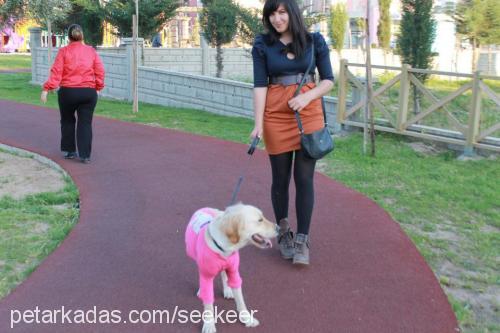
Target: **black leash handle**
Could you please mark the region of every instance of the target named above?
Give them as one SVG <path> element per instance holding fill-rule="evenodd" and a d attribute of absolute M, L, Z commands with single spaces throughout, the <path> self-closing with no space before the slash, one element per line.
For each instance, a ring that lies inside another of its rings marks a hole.
<path fill-rule="evenodd" d="M 244 174 L 246 173 L 246 169 L 245 171 L 239 178 L 235 188 L 233 192 L 231 200 L 229 204 L 229 206 L 233 205 L 236 201 L 237 194 L 239 193 L 240 189 L 240 187 L 244 178 Z M 260 137 L 256 136 L 252 141 L 252 142 L 247 152 L 247 154 L 251 156 L 254 152 L 257 146 L 260 141 Z M 247 167 L 248 169 L 248 164 Z"/>
<path fill-rule="evenodd" d="M 252 142 L 246 154 L 253 155 L 254 152 L 257 146 L 260 141 L 260 137 L 258 136 L 256 136 L 252 141 Z"/>

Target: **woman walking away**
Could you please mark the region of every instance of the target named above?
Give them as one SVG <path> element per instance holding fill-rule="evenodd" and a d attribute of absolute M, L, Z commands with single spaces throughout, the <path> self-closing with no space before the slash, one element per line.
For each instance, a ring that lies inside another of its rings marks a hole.
<path fill-rule="evenodd" d="M 300 10 L 295 0 L 266 0 L 263 10 L 263 22 L 267 32 L 256 37 L 252 50 L 254 70 L 254 102 L 255 126 L 251 134 L 252 138 L 263 135 L 266 149 L 269 155 L 272 173 L 271 197 L 274 213 L 280 229 L 278 240 L 280 251 L 283 258 L 292 259 L 294 264 L 309 264 L 309 232 L 314 203 L 313 179 L 316 161 L 305 156 L 301 150 L 298 125 L 293 112 L 299 111 L 305 134 L 324 128 L 324 121 L 321 102 L 321 97 L 327 94 L 333 87 L 333 77 L 328 47 L 321 33 L 308 33 Z M 296 194 L 295 203 L 297 223 L 297 231 L 295 238 L 288 221 L 289 187 L 292 173 L 292 163 Z M 313 73 L 317 67 L 320 77 L 320 83 L 316 86 L 313 74 L 307 75 L 305 83 L 298 96 L 293 97 L 295 91 L 304 76 L 311 61 L 312 52 L 314 52 L 314 60 Z"/>
<path fill-rule="evenodd" d="M 44 84 L 40 99 L 46 104 L 48 91 L 58 88 L 58 99 L 61 121 L 61 149 L 66 159 L 72 159 L 77 157 L 77 147 L 80 160 L 84 163 L 90 163 L 92 143 L 92 119 L 97 100 L 97 92 L 104 88 L 104 80 L 105 74 L 102 62 L 98 54 L 92 47 L 83 44 L 83 31 L 80 25 L 74 24 L 68 28 L 69 45 L 60 49 L 52 66 L 49 78 Z M 76 125 L 76 145 L 75 142 L 75 123 Z M 79 119 L 75 119 L 75 110 Z"/>

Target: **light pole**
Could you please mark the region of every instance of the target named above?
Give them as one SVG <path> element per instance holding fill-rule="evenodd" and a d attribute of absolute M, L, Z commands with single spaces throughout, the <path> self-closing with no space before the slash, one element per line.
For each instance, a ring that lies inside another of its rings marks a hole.
<path fill-rule="evenodd" d="M 368 139 L 368 122 L 370 122 L 370 132 L 371 152 L 371 156 L 375 156 L 375 140 L 373 112 L 371 104 L 372 94 L 372 80 L 371 61 L 370 28 L 370 24 L 374 24 L 374 22 L 370 22 L 371 0 L 366 0 L 366 30 L 365 34 L 366 52 L 366 101 L 364 113 L 364 140 L 363 150 L 366 155 L 366 147 Z"/>
<path fill-rule="evenodd" d="M 133 36 L 133 83 L 132 81 L 133 87 L 133 112 L 138 112 L 138 39 L 137 41 L 138 35 L 138 13 L 139 15 L 138 4 L 139 0 L 135 0 L 135 15 L 133 15 L 133 30 L 132 28 Z"/>

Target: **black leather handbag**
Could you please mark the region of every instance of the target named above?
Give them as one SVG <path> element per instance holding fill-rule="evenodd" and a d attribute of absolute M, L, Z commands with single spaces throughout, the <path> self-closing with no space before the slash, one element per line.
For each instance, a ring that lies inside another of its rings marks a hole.
<path fill-rule="evenodd" d="M 322 158 L 334 149 L 334 143 L 328 128 L 328 126 L 323 96 L 321 97 L 321 101 L 324 119 L 324 127 L 317 131 L 307 134 L 304 133 L 300 116 L 298 111 L 295 111 L 295 116 L 297 121 L 300 134 L 301 149 L 306 156 L 312 159 L 320 159 Z M 313 65 L 314 57 L 314 39 L 312 42 L 312 51 L 311 62 L 301 82 L 294 93 L 294 98 L 298 95 Z"/>

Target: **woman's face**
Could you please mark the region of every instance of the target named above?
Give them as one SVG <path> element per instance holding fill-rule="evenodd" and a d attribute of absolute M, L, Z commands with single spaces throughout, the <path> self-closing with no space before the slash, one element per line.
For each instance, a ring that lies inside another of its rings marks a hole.
<path fill-rule="evenodd" d="M 278 33 L 281 34 L 287 31 L 288 30 L 289 22 L 289 16 L 283 4 L 280 4 L 276 11 L 272 13 L 269 17 L 269 20 L 271 24 Z"/>

